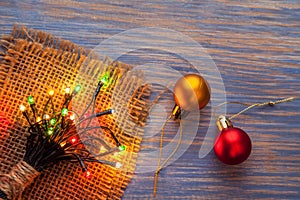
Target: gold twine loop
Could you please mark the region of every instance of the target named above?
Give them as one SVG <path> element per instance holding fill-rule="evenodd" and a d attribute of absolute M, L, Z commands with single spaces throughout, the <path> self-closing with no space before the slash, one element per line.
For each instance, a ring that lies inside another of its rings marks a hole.
<path fill-rule="evenodd" d="M 1 190 L 6 194 L 8 199 L 13 200 L 21 200 L 23 190 L 32 183 L 32 182 L 40 173 L 37 171 L 30 165 L 24 161 L 20 161 L 18 164 L 13 167 L 9 174 L 1 174 L 0 177 L 0 190 Z"/>
<path fill-rule="evenodd" d="M 271 101 L 268 103 L 270 106 L 274 106 L 275 104 L 275 102 Z"/>
<path fill-rule="evenodd" d="M 217 109 L 218 109 L 222 106 L 226 105 L 227 104 L 239 104 L 247 107 L 236 114 L 235 114 L 228 118 L 230 119 L 230 120 L 236 117 L 237 117 L 247 111 L 253 108 L 254 107 L 259 107 L 269 105 L 269 106 L 273 106 L 277 104 L 278 104 L 295 100 L 295 97 L 288 97 L 290 98 L 286 98 L 275 101 L 270 101 L 261 103 L 257 103 L 250 105 L 246 103 L 236 102 L 228 101 L 230 102 L 225 102 L 220 104 L 214 108 L 213 116 L 217 115 L 216 114 Z"/>
<path fill-rule="evenodd" d="M 179 127 L 180 129 L 179 135 L 179 139 L 175 148 L 172 152 L 166 159 L 161 165 L 161 163 L 163 147 L 163 140 L 165 129 L 165 127 L 167 123 L 172 117 L 173 116 L 169 116 L 169 117 L 165 122 L 161 130 L 160 145 L 160 150 L 158 162 L 158 165 L 154 175 L 154 182 L 153 191 L 153 195 L 154 199 L 156 197 L 158 181 L 159 176 L 159 172 L 164 168 L 169 161 L 175 154 L 179 148 L 181 144 L 182 140 L 182 126 L 181 122 Z"/>

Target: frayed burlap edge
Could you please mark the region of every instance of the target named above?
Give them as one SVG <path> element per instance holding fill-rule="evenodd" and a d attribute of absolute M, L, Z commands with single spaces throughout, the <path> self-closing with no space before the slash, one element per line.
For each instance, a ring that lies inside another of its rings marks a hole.
<path fill-rule="evenodd" d="M 103 61 L 95 60 L 90 56 L 88 58 L 88 51 L 69 42 L 60 39 L 39 31 L 32 30 L 22 26 L 15 26 L 11 36 L 4 36 L 1 40 L 1 45 L 3 50 L 0 55 L 0 61 L 1 111 L 10 123 L 6 126 L 1 125 L 0 130 L 2 135 L 5 130 L 5 136 L 0 145 L 1 154 L 5 155 L 1 160 L 1 171 L 7 173 L 22 159 L 27 134 L 23 134 L 25 123 L 17 108 L 19 103 L 23 102 L 26 97 L 31 91 L 20 92 L 22 85 L 13 87 L 10 84 L 19 71 L 13 71 L 24 67 L 20 67 L 20 61 L 29 56 L 24 52 L 30 52 L 33 61 L 37 60 L 36 55 L 45 59 L 40 61 L 32 66 L 39 65 L 49 60 L 62 66 L 59 73 L 66 75 L 71 76 L 67 83 L 73 86 L 76 78 L 72 77 L 70 73 L 76 74 L 83 64 L 95 62 L 102 67 L 100 70 L 112 70 L 118 79 L 115 83 L 114 88 L 104 92 L 98 99 L 97 108 L 101 110 L 111 104 L 111 98 L 117 101 L 116 105 L 125 106 L 125 110 L 128 111 L 126 115 L 122 114 L 111 117 L 105 117 L 102 122 L 110 127 L 116 134 L 122 143 L 126 144 L 127 148 L 126 153 L 117 158 L 107 158 L 122 161 L 124 167 L 120 171 L 97 163 L 87 165 L 94 175 L 93 179 L 87 180 L 82 177 L 81 169 L 77 165 L 72 163 L 62 162 L 44 171 L 25 191 L 23 195 L 23 199 L 120 199 L 134 171 L 137 154 L 139 150 L 143 129 L 142 127 L 148 114 L 149 105 L 146 100 L 150 93 L 150 87 L 141 80 L 141 74 L 137 73 L 127 73 L 131 66 L 116 62 L 110 62 L 109 59 Z M 49 84 L 32 82 L 27 88 L 37 88 L 40 93 L 45 92 L 50 85 L 57 88 L 63 87 L 58 79 Z M 63 96 L 59 95 L 56 102 L 58 105 Z M 126 86 L 130 86 L 130 93 L 129 91 Z M 13 97 L 13 105 L 10 104 Z M 45 99 L 39 99 L 40 103 Z M 49 70 L 45 64 L 44 68 Z M 121 100 L 117 99 L 122 96 Z M 15 95 L 11 95 L 14 91 Z"/>

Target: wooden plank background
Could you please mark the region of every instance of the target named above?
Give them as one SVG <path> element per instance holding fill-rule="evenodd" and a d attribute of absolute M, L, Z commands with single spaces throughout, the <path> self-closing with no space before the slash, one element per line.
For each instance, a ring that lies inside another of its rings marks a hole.
<path fill-rule="evenodd" d="M 176 161 L 161 172 L 157 199 L 226 199 L 241 198 L 300 199 L 300 116 L 299 112 L 300 82 L 300 4 L 299 0 L 283 1 L 271 1 L 267 0 L 246 2 L 238 1 L 217 0 L 205 2 L 184 0 L 146 1 L 139 0 L 111 2 L 48 0 L 37 1 L 33 0 L 16 1 L 0 1 L 0 18 L 1 34 L 10 34 L 13 24 L 17 23 L 25 25 L 31 28 L 42 30 L 71 41 L 87 48 L 93 48 L 105 39 L 129 29 L 143 27 L 158 27 L 171 29 L 182 33 L 190 37 L 203 46 L 215 62 L 222 76 L 226 89 L 227 101 L 256 102 L 292 96 L 298 97 L 296 101 L 271 108 L 253 110 L 233 121 L 236 125 L 248 132 L 253 142 L 253 150 L 249 160 L 239 166 L 227 166 L 217 161 L 212 152 L 203 159 L 199 159 L 198 155 L 203 136 L 201 132 L 205 131 L 205 124 L 200 128 L 196 137 L 189 149 Z M 153 173 L 136 173 L 124 194 L 123 199 L 152 199 Z M 161 62 L 160 53 L 155 52 L 146 56 L 132 56 L 124 57 L 122 61 L 132 64 L 139 64 L 151 60 Z M 163 60 L 175 69 L 184 73 L 192 71 L 192 67 L 184 65 L 182 60 L 171 58 Z M 165 101 L 167 106 L 173 104 L 171 93 L 167 93 Z M 237 109 L 228 107 L 230 113 Z M 171 125 L 169 135 L 175 130 Z"/>

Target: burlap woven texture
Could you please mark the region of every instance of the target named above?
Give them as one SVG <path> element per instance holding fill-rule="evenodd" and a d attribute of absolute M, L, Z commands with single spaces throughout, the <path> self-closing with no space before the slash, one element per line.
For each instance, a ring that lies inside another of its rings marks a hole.
<path fill-rule="evenodd" d="M 94 176 L 90 179 L 85 178 L 78 164 L 63 161 L 43 171 L 40 175 L 23 193 L 23 199 L 42 200 L 67 199 L 120 199 L 133 174 L 143 132 L 143 127 L 149 111 L 149 104 L 146 99 L 150 94 L 150 87 L 142 82 L 142 74 L 129 72 L 130 66 L 116 62 L 111 63 L 109 59 L 104 60 L 93 59 L 86 50 L 68 41 L 61 40 L 43 32 L 32 30 L 22 26 L 15 26 L 10 36 L 3 36 L 1 40 L 0 67 L 0 173 L 7 173 L 23 158 L 27 134 L 25 128 L 27 124 L 18 108 L 21 103 L 25 104 L 27 96 L 32 95 L 36 100 L 37 107 L 40 111 L 47 100 L 47 91 L 52 87 L 55 91 L 55 105 L 58 109 L 63 98 L 63 89 L 67 86 L 73 86 L 79 82 L 84 90 L 77 96 L 73 105 L 74 109 L 86 106 L 96 85 L 97 75 L 110 70 L 113 74 L 113 82 L 111 86 L 101 92 L 97 100 L 96 111 L 104 110 L 113 106 L 116 112 L 113 116 L 106 116 L 99 119 L 100 124 L 108 126 L 116 135 L 122 144 L 126 145 L 126 151 L 116 155 L 106 156 L 106 160 L 120 161 L 123 165 L 121 169 L 117 169 L 98 163 L 91 163 L 87 166 Z M 105 133 L 106 140 L 112 145 L 113 141 L 109 135 Z"/>

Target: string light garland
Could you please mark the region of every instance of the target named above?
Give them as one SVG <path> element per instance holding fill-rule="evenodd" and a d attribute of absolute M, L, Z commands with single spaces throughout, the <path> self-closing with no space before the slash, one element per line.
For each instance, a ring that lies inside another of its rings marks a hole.
<path fill-rule="evenodd" d="M 112 81 L 108 72 L 101 77 L 95 90 L 92 98 L 88 105 L 80 116 L 76 112 L 69 110 L 71 99 L 81 91 L 81 85 L 76 85 L 72 92 L 70 87 L 66 87 L 63 103 L 61 109 L 57 112 L 54 107 L 53 99 L 56 92 L 52 89 L 48 91 L 48 99 L 41 114 L 37 111 L 35 101 L 33 96 L 29 96 L 27 99 L 31 112 L 28 111 L 25 105 L 20 104 L 20 110 L 25 118 L 29 125 L 28 130 L 29 134 L 26 145 L 26 151 L 23 160 L 7 175 L 0 175 L 3 180 L 0 184 L 0 198 L 5 199 L 19 199 L 24 189 L 41 171 L 57 162 L 64 160 L 71 162 L 77 163 L 81 166 L 84 176 L 89 179 L 93 176 L 84 163 L 91 162 L 95 162 L 105 164 L 117 168 L 123 167 L 120 162 L 108 161 L 100 158 L 110 154 L 114 154 L 117 152 L 125 151 L 126 147 L 120 143 L 118 139 L 115 135 L 112 130 L 105 126 L 90 126 L 92 119 L 107 115 L 113 114 L 115 110 L 111 109 L 95 113 L 95 105 L 96 99 L 102 87 L 108 87 Z M 114 142 L 115 146 L 111 147 L 100 137 L 80 137 L 92 131 L 102 130 L 109 133 Z M 93 154 L 88 151 L 85 146 L 88 141 L 94 140 L 102 144 L 104 150 L 97 154 Z M 92 112 L 88 117 L 87 112 L 92 105 Z M 18 178 L 14 174 L 23 174 Z M 21 177 L 28 177 L 21 182 Z"/>

